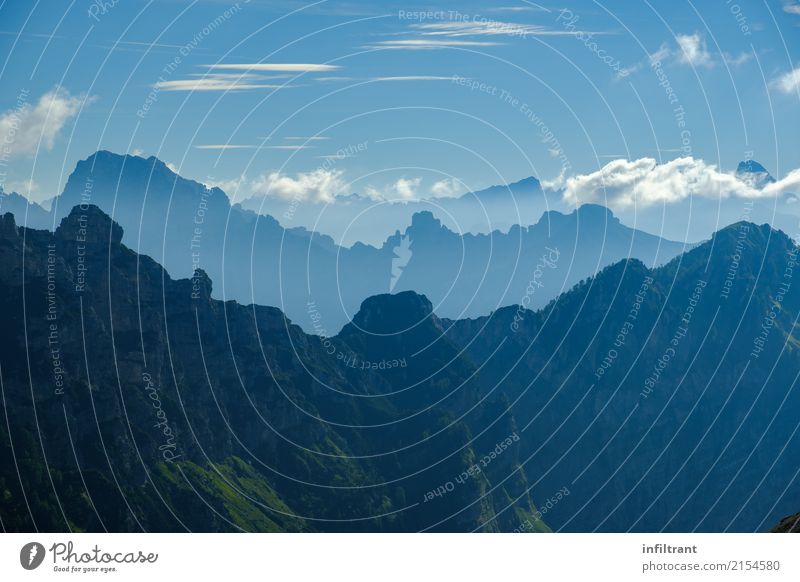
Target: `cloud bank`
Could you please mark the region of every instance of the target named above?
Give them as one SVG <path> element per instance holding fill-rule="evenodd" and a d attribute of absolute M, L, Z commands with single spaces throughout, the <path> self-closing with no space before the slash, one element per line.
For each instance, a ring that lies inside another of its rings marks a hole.
<path fill-rule="evenodd" d="M 682 157 L 660 165 L 653 158 L 643 158 L 631 161 L 625 160 L 615 160 L 593 173 L 571 177 L 566 180 L 563 195 L 566 202 L 574 205 L 595 202 L 620 210 L 636 206 L 640 208 L 661 204 L 677 203 L 689 197 L 725 198 L 733 196 L 744 198 L 767 198 L 800 192 L 800 169 L 793 170 L 782 179 L 758 189 L 748 184 L 733 173 L 719 171 L 715 165 L 690 157 Z"/>

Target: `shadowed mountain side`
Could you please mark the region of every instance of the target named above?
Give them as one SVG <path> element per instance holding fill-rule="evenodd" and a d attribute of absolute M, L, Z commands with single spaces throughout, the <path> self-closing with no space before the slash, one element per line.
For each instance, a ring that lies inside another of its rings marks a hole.
<path fill-rule="evenodd" d="M 198 529 L 396 531 L 543 530 L 534 507 L 546 508 L 544 519 L 552 529 L 571 531 L 763 531 L 791 512 L 800 493 L 797 469 L 800 356 L 793 328 L 800 301 L 792 282 L 798 250 L 783 233 L 745 222 L 730 226 L 704 244 L 653 270 L 636 260 L 623 260 L 571 289 L 537 312 L 511 305 L 474 320 L 438 318 L 430 298 L 411 292 L 378 295 L 365 300 L 351 322 L 332 338 L 307 335 L 277 309 L 211 300 L 212 282 L 201 270 L 191 279 L 173 281 L 159 265 L 119 244 L 123 232 L 96 208 L 76 209 L 54 234 L 18 228 L 9 214 L 0 223 L 0 329 L 4 414 L 0 484 L 5 500 L 4 525 L 13 530 L 111 529 L 117 531 Z"/>
<path fill-rule="evenodd" d="M 0 423 L 0 490 L 5 531 L 420 531 L 510 531 L 526 520 L 546 531 L 531 505 L 525 471 L 518 470 L 514 420 L 494 398 L 475 408 L 480 390 L 472 379 L 474 366 L 466 359 L 436 371 L 419 367 L 360 369 L 337 354 L 353 354 L 359 363 L 366 359 L 358 347 L 369 343 L 358 331 L 337 339 L 332 353 L 330 342 L 304 333 L 277 309 L 211 299 L 212 282 L 202 270 L 189 279 L 173 280 L 158 263 L 121 245 L 122 230 L 94 205 L 74 209 L 54 233 L 17 227 L 11 214 L 0 217 L 0 367 L 4 423 Z M 444 344 L 429 351 L 428 362 L 448 362 L 458 351 Z M 466 472 L 498 446 L 503 453 L 482 472 Z M 407 359 L 413 357 L 402 344 L 393 357 Z M 508 477 L 504 486 L 490 492 L 490 482 Z"/>
<path fill-rule="evenodd" d="M 548 523 L 558 531 L 764 531 L 795 507 L 800 490 L 797 473 L 800 354 L 794 327 L 800 304 L 794 277 L 798 250 L 784 233 L 742 222 L 719 232 L 711 240 L 653 271 L 634 259 L 613 265 L 536 313 L 509 307 L 483 318 L 443 323 L 451 340 L 463 347 L 474 361 L 484 362 L 481 381 L 503 392 L 524 432 L 522 454 L 527 472 L 537 475 L 534 498 L 540 503 L 551 493 L 567 485 L 572 493 L 548 514 Z"/>

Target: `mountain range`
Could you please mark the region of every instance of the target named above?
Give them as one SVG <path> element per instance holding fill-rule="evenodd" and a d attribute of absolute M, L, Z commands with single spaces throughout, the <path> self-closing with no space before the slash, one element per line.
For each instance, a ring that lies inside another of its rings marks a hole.
<path fill-rule="evenodd" d="M 180 177 L 158 159 L 119 155 L 102 151 L 77 164 L 61 195 L 52 200 L 50 212 L 13 194 L 0 199 L 0 211 L 14 213 L 19 223 L 30 227 L 52 229 L 75 205 L 97 204 L 124 228 L 125 245 L 160 262 L 176 277 L 189 277 L 200 267 L 215 281 L 215 297 L 279 307 L 298 325 L 308 332 L 332 335 L 352 319 L 364 298 L 392 291 L 413 290 L 429 297 L 440 316 L 455 318 L 482 316 L 497 308 L 523 302 L 529 308 L 539 308 L 572 285 L 623 258 L 636 257 L 650 266 L 662 264 L 681 253 L 687 246 L 626 227 L 609 211 L 597 205 L 584 206 L 565 214 L 554 210 L 539 214 L 531 226 L 512 226 L 506 231 L 494 230 L 487 234 L 462 233 L 443 224 L 440 212 L 414 211 L 409 226 L 392 234 L 378 247 L 358 242 L 349 247 L 339 246 L 331 237 L 299 227 L 285 227 L 275 218 L 233 205 L 223 191 Z M 485 206 L 500 209 L 517 200 L 541 200 L 538 181 L 530 179 L 508 187 L 495 187 L 478 194 Z M 545 254 L 559 257 L 542 271 L 540 260 Z M 319 311 L 322 323 L 309 320 L 311 304 Z M 471 195 L 464 195 L 451 204 L 470 204 Z"/>
<path fill-rule="evenodd" d="M 580 282 L 537 311 L 515 304 L 472 319 L 441 317 L 428 297 L 410 290 L 368 297 L 338 335 L 309 335 L 275 308 L 212 298 L 212 279 L 200 269 L 187 279 L 175 279 L 154 260 L 125 246 L 123 229 L 93 204 L 75 207 L 54 232 L 19 227 L 10 213 L 0 223 L 0 372 L 4 422 L 0 424 L 0 486 L 5 530 L 17 531 L 421 531 L 765 531 L 796 510 L 800 356 L 794 332 L 800 297 L 793 280 L 798 248 L 781 232 L 746 222 L 736 223 L 658 268 L 625 258 Z M 544 278 L 556 256 L 542 254 L 540 269 Z M 309 319 L 319 322 L 322 312 L 312 304 Z"/>
<path fill-rule="evenodd" d="M 242 208 L 278 218 L 282 223 L 300 226 L 330 236 L 340 245 L 351 246 L 357 242 L 379 247 L 394 231 L 404 229 L 411 221 L 414 214 L 427 211 L 433 213 L 452 230 L 465 233 L 488 234 L 494 231 L 507 231 L 515 225 L 532 226 L 544 212 L 557 207 L 559 195 L 545 192 L 535 176 L 521 180 L 455 196 L 436 196 L 426 199 L 385 201 L 355 194 L 336 197 L 334 202 L 288 200 L 269 192 L 242 200 L 240 204 Z"/>

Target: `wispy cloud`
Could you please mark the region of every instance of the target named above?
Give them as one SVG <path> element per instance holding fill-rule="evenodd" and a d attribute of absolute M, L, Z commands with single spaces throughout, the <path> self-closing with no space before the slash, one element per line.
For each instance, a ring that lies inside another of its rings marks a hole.
<path fill-rule="evenodd" d="M 258 82 L 264 78 L 258 75 L 247 75 L 215 74 L 211 73 L 203 76 L 194 76 L 190 79 L 168 80 L 159 81 L 153 87 L 161 91 L 227 91 L 232 92 L 261 89 L 277 89 L 290 88 L 292 85 Z"/>
<path fill-rule="evenodd" d="M 487 47 L 508 44 L 497 40 L 484 40 L 488 37 L 494 39 L 525 38 L 533 36 L 576 36 L 577 31 L 561 28 L 551 28 L 537 24 L 519 23 L 483 18 L 477 17 L 416 23 L 409 26 L 404 33 L 391 33 L 390 37 L 406 36 L 408 38 L 390 38 L 367 45 L 363 48 L 398 50 L 425 50 L 466 47 Z M 495 10 L 513 12 L 522 12 L 512 7 L 501 7 Z M 592 32 L 593 35 L 604 34 L 600 32 Z"/>
<path fill-rule="evenodd" d="M 550 10 L 542 6 L 526 4 L 527 5 L 511 6 L 504 6 L 494 7 L 487 9 L 490 12 L 506 12 L 515 13 L 534 12 L 538 12 L 543 11 L 550 12 Z"/>
<path fill-rule="evenodd" d="M 208 73 L 200 74 L 191 74 L 188 79 L 160 80 L 153 87 L 159 90 L 166 91 L 223 91 L 234 92 L 264 89 L 282 89 L 294 87 L 288 83 L 279 84 L 265 81 L 288 78 L 293 74 L 324 72 L 336 70 L 341 67 L 333 65 L 289 63 L 230 63 L 202 65 L 208 69 Z M 220 71 L 241 71 L 235 73 Z M 278 74 L 264 75 L 265 72 Z"/>
<path fill-rule="evenodd" d="M 39 145 L 47 150 L 52 149 L 56 139 L 63 128 L 80 110 L 83 104 L 92 100 L 85 95 L 73 96 L 66 89 L 55 88 L 40 97 L 35 104 L 23 102 L 18 107 L 0 114 L 0 143 L 4 144 L 9 156 L 14 156 L 34 153 Z"/>
<path fill-rule="evenodd" d="M 782 75 L 773 81 L 771 85 L 782 93 L 787 94 L 797 93 L 800 89 L 800 67 L 793 70 Z"/>
<path fill-rule="evenodd" d="M 407 75 L 405 76 L 397 76 L 375 77 L 369 80 L 381 82 L 392 82 L 415 81 L 452 81 L 453 77 L 451 76 L 414 75 Z"/>
<path fill-rule="evenodd" d="M 363 47 L 371 49 L 400 50 L 424 50 L 454 48 L 465 47 L 481 47 L 498 46 L 504 43 L 484 41 L 450 40 L 424 39 L 398 39 L 381 41 Z"/>
<path fill-rule="evenodd" d="M 723 56 L 726 64 L 737 67 L 745 64 L 751 60 L 753 54 L 746 52 L 742 52 L 738 55 L 726 53 Z"/>
<path fill-rule="evenodd" d="M 707 48 L 705 40 L 698 31 L 693 34 L 689 35 L 680 34 L 675 37 L 680 50 L 678 57 L 679 62 L 696 67 L 705 67 L 709 68 L 714 66 L 714 62 Z"/>
<path fill-rule="evenodd" d="M 664 62 L 670 56 L 671 52 L 668 45 L 664 42 L 657 51 L 648 55 L 649 61 L 651 66 Z"/>
<path fill-rule="evenodd" d="M 414 24 L 411 28 L 424 36 L 468 37 L 483 36 L 509 36 L 516 37 L 539 36 L 571 36 L 576 34 L 572 31 L 561 29 L 552 29 L 541 25 L 516 23 L 487 19 L 483 20 L 464 20 L 444 21 Z"/>
<path fill-rule="evenodd" d="M 249 149 L 258 149 L 259 146 L 254 145 L 242 144 L 201 144 L 193 146 L 195 149 L 206 150 L 226 150 Z"/>
<path fill-rule="evenodd" d="M 675 40 L 677 45 L 673 50 L 668 43 L 662 43 L 657 51 L 648 55 L 650 67 L 665 63 L 669 60 L 676 63 L 696 67 L 712 68 L 716 63 L 708 50 L 706 40 L 698 31 L 692 34 L 677 34 Z M 731 64 L 741 65 L 751 57 L 747 52 L 737 56 L 724 55 L 725 60 Z"/>
<path fill-rule="evenodd" d="M 193 148 L 203 150 L 230 150 L 245 149 L 250 150 L 265 149 L 288 150 L 294 151 L 299 150 L 310 149 L 314 147 L 309 145 L 264 145 L 242 144 L 203 144 L 199 145 L 195 145 Z"/>
<path fill-rule="evenodd" d="M 221 63 L 204 65 L 211 70 L 228 70 L 251 71 L 286 72 L 295 72 L 299 73 L 308 72 L 328 72 L 340 69 L 341 67 L 337 65 L 317 64 L 283 63 L 231 63 L 225 64 Z"/>

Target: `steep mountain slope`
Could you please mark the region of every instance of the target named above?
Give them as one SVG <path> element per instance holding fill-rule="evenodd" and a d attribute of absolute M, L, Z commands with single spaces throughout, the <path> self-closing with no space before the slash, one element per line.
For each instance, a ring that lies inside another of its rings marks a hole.
<path fill-rule="evenodd" d="M 305 334 L 277 309 L 211 300 L 212 281 L 200 270 L 190 279 L 174 280 L 156 262 L 121 245 L 124 231 L 95 206 L 76 207 L 54 233 L 17 227 L 10 213 L 0 219 L 0 371 L 3 421 L 0 425 L 0 495 L 3 527 L 8 531 L 241 531 L 414 531 L 424 529 L 452 531 L 509 531 L 525 520 L 547 529 L 535 516 L 524 471 L 516 469 L 518 441 L 512 416 L 495 413 L 503 406 L 494 398 L 475 409 L 479 387 L 470 379 L 475 367 L 450 346 L 432 347 L 425 361 L 452 363 L 436 371 L 410 366 L 361 370 L 338 354 L 353 354 L 360 363 L 368 358 L 359 348 L 370 343 L 357 329 L 331 340 Z M 488 471 L 452 482 L 507 439 L 513 441 Z M 489 492 L 489 478 L 512 476 L 502 488 Z M 369 303 L 355 321 L 371 320 Z M 406 361 L 414 355 L 405 351 L 393 355 Z M 419 302 L 431 319 L 430 303 Z"/>
<path fill-rule="evenodd" d="M 553 529 L 572 531 L 760 531 L 791 511 L 800 492 L 797 467 L 800 356 L 794 328 L 800 304 L 796 282 L 797 248 L 787 236 L 768 227 L 739 223 L 721 231 L 711 241 L 652 271 L 636 260 L 613 265 L 536 313 L 506 307 L 486 318 L 453 322 L 447 336 L 465 348 L 474 361 L 485 361 L 482 380 L 502 391 L 513 404 L 512 410 L 524 433 L 522 452 L 527 473 L 539 475 L 533 489 L 543 495 L 567 485 L 572 493 L 547 516 Z"/>
<path fill-rule="evenodd" d="M 800 356 L 794 330 L 800 299 L 794 280 L 798 249 L 785 234 L 744 222 L 734 225 L 662 267 L 651 269 L 638 260 L 625 260 L 580 283 L 538 312 L 513 305 L 476 319 L 451 320 L 438 317 L 430 300 L 411 291 L 370 297 L 338 335 L 308 336 L 275 309 L 212 300 L 210 279 L 201 270 L 191 279 L 173 281 L 158 264 L 121 246 L 122 230 L 95 208 L 76 209 L 54 234 L 16 227 L 10 214 L 0 224 L 0 363 L 4 424 L 0 422 L 0 480 L 5 528 L 15 529 L 208 530 L 526 531 L 547 529 L 571 531 L 764 531 L 796 507 L 800 486 L 797 469 Z M 323 321 L 318 309 L 309 307 L 311 321 Z"/>

